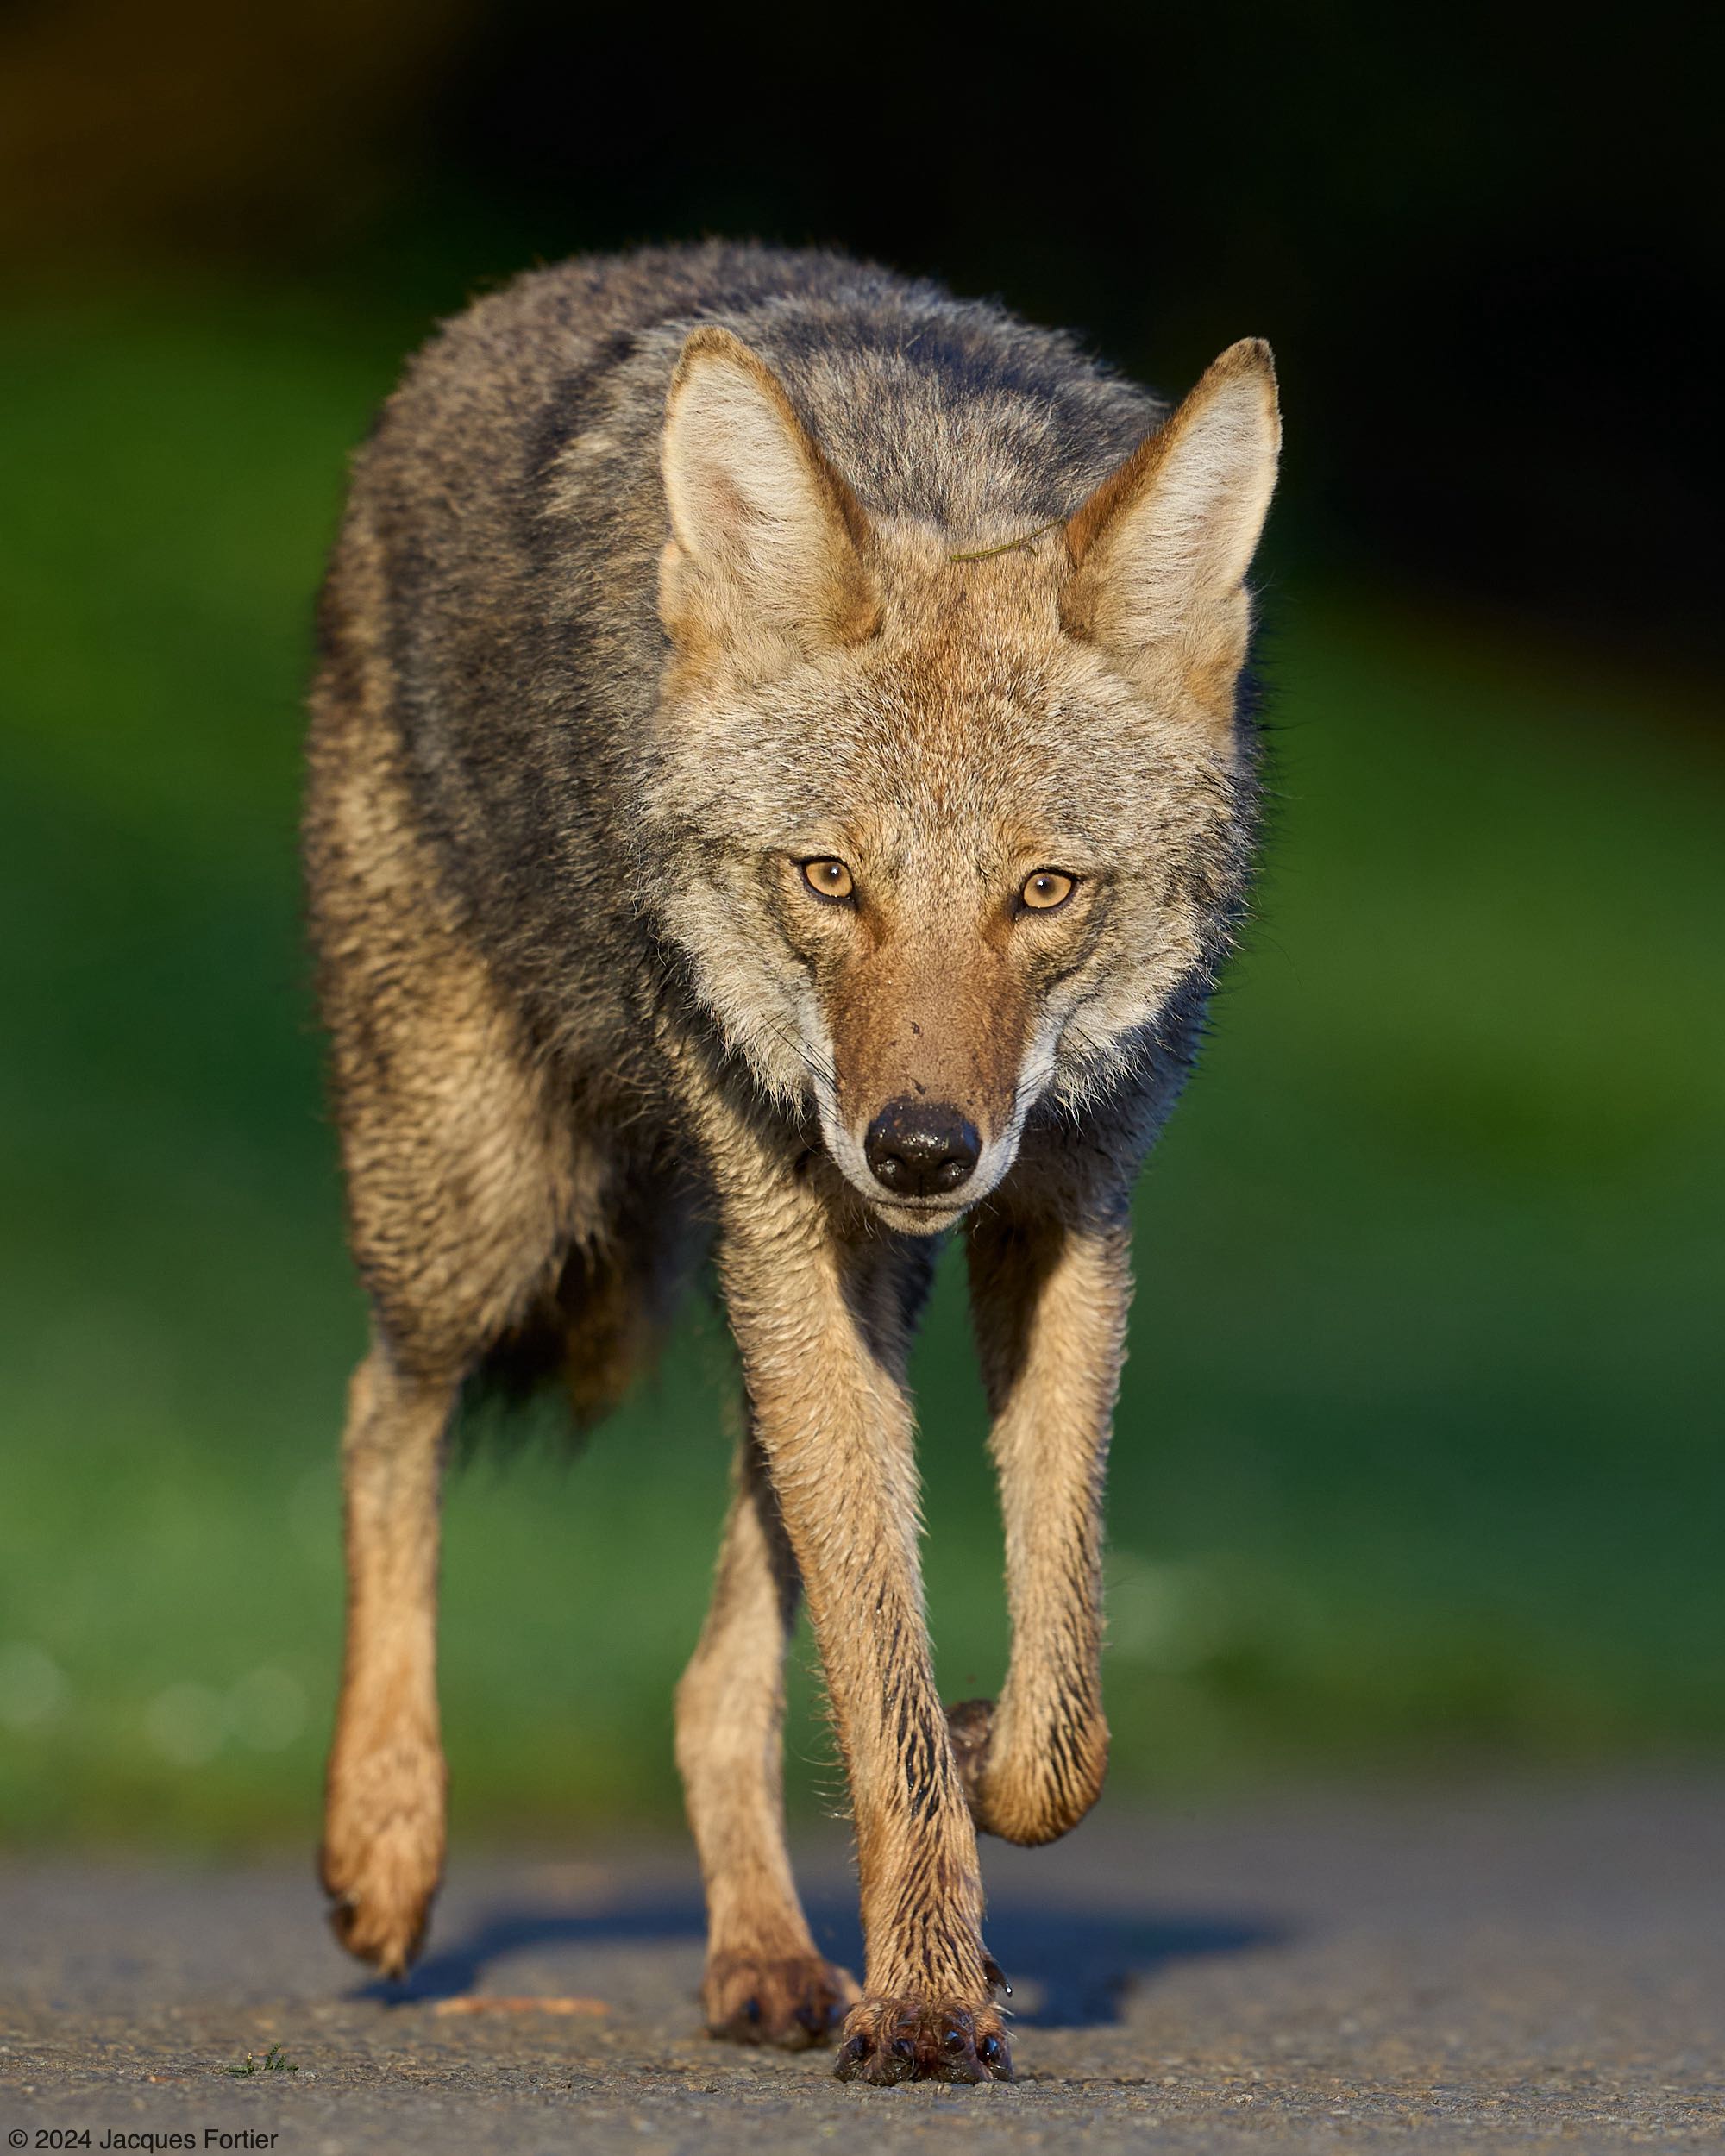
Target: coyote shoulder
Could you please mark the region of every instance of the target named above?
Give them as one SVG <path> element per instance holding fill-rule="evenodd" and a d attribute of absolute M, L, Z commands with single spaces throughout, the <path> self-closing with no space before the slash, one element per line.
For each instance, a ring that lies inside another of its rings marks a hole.
<path fill-rule="evenodd" d="M 976 1830 L 1033 1844 L 1063 1834 L 1096 1798 L 1107 1753 L 1099 1683 L 1101 1495 L 1127 1310 L 1129 1189 L 1177 1093 L 1242 904 L 1253 840 L 1253 739 L 1239 686 L 1251 624 L 1245 579 L 1273 488 L 1279 421 L 1268 348 L 1233 345 L 1173 413 L 1057 335 L 833 254 L 713 245 L 578 261 L 528 276 L 448 324 L 411 367 L 361 455 L 323 599 L 304 851 L 354 1250 L 373 1316 L 345 1429 L 348 1631 L 322 1860 L 341 1935 L 355 1952 L 398 1974 L 415 1953 L 442 1867 L 444 1783 L 434 1667 L 439 1488 L 447 1430 L 463 1381 L 511 1358 L 562 1370 L 574 1413 L 598 1415 L 628 1382 L 710 1246 L 740 1353 L 748 1411 L 710 1614 L 677 1695 L 677 1753 L 710 1902 L 705 2015 L 716 2034 L 785 2045 L 838 2040 L 838 2072 L 873 2081 L 1011 2077 L 983 1931 Z M 942 1708 L 923 1622 L 906 1349 L 941 1235 L 963 1228 L 1004 1514 L 1013 1658 L 999 1700 Z M 800 1595 L 807 1597 L 852 1795 L 867 1951 L 861 1988 L 816 1950 L 788 1869 L 779 1783 L 781 1658 Z"/>

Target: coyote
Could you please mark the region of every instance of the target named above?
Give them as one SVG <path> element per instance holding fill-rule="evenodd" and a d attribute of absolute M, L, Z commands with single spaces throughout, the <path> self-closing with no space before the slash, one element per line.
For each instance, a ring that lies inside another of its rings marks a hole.
<path fill-rule="evenodd" d="M 676 1695 L 676 1753 L 709 1902 L 704 2015 L 715 2035 L 796 2047 L 836 2038 L 842 2078 L 979 2081 L 1013 2073 L 983 1929 L 976 1830 L 1035 1845 L 1070 1829 L 1098 1796 L 1108 1745 L 1099 1686 L 1101 1494 L 1129 1301 L 1128 1194 L 1182 1084 L 1244 901 L 1255 824 L 1246 573 L 1272 492 L 1280 424 L 1269 348 L 1233 344 L 1173 413 L 1057 334 L 836 254 L 712 243 L 576 261 L 527 275 L 448 324 L 410 367 L 361 454 L 322 601 L 304 839 L 310 913 L 356 1257 L 373 1316 L 343 1436 L 348 1627 L 321 1863 L 339 1934 L 353 1952 L 398 1976 L 417 1951 L 443 1859 L 445 1783 L 434 1670 L 440 1477 L 461 1388 L 502 1363 L 561 1370 L 583 1422 L 618 1397 L 710 1250 L 739 1353 L 747 1411 L 710 1613 Z M 1003 1509 L 1012 1664 L 999 1700 L 942 1708 L 925 1631 L 907 1351 L 942 1237 L 963 1225 Z M 819 1953 L 790 1876 L 780 1787 L 783 1651 L 806 1595 L 850 1790 L 867 1952 L 862 1987 Z"/>

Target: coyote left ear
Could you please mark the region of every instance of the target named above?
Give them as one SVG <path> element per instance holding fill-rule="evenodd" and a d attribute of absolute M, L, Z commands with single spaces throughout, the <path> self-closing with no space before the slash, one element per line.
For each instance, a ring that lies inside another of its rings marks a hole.
<path fill-rule="evenodd" d="M 763 637 L 806 652 L 869 635 L 878 617 L 878 596 L 863 558 L 869 529 L 856 498 L 803 427 L 778 379 L 760 358 L 730 331 L 709 326 L 688 337 L 671 384 L 662 448 L 662 468 L 673 536 L 661 561 L 660 611 L 667 629 L 678 643 L 731 645 Z"/>
<path fill-rule="evenodd" d="M 1062 618 L 1069 631 L 1103 646 L 1131 667 L 1170 645 L 1199 669 L 1214 674 L 1237 668 L 1244 655 L 1250 617 L 1242 583 L 1259 538 L 1274 485 L 1281 436 L 1276 378 L 1270 347 L 1261 340 L 1243 340 L 1222 353 L 1168 421 L 1082 504 L 1065 526 L 1073 573 L 1062 602 Z"/>

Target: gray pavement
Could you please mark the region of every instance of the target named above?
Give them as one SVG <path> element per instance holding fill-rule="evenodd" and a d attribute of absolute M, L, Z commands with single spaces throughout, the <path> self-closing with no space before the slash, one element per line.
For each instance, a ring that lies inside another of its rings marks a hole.
<path fill-rule="evenodd" d="M 1239 1808 L 1132 1814 L 1104 1808 L 1064 1845 L 1035 1852 L 986 1845 L 992 1947 L 1015 1984 L 1016 2086 L 862 2088 L 831 2080 L 828 2055 L 749 2053 L 705 2040 L 692 2002 L 699 1967 L 699 1899 L 685 1846 L 618 1848 L 574 1862 L 456 1857 L 425 1962 L 404 1995 L 370 1984 L 323 1936 L 309 1862 L 215 1871 L 63 1859 L 0 1865 L 0 2134 L 33 2148 L 72 2134 L 192 2136 L 179 2147 L 273 2147 L 281 2156 L 361 2156 L 362 2152 L 739 2151 L 1300 2150 L 1725 2148 L 1725 1782 L 1666 1781 L 1490 1789 L 1408 1798 L 1308 1798 Z M 841 1959 L 858 1951 L 842 1850 L 831 1842 L 806 1850 L 803 1871 L 817 1925 Z M 472 1996 L 573 2000 L 574 2010 L 450 2010 Z M 234 2078 L 226 2070 L 276 2044 L 298 2070 Z"/>

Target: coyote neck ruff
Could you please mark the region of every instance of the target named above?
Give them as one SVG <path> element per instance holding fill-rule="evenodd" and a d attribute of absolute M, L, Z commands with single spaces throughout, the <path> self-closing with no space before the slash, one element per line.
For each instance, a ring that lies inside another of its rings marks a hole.
<path fill-rule="evenodd" d="M 447 326 L 412 365 L 361 453 L 323 598 L 305 831 L 307 873 L 355 1250 L 373 1316 L 345 1432 L 349 1626 L 323 1859 L 341 1934 L 355 1952 L 398 1974 L 415 1953 L 441 1870 L 444 1784 L 434 1670 L 439 1481 L 457 1392 L 475 1375 L 560 1372 L 578 1418 L 598 1416 L 628 1382 L 710 1245 L 740 1353 L 749 1412 L 710 1615 L 677 1695 L 677 1752 L 709 1895 L 708 2024 L 740 2041 L 838 2044 L 843 2077 L 975 2080 L 1012 2072 L 982 1934 L 976 1829 L 1032 1844 L 1062 1834 L 1096 1797 L 1107 1752 L 1098 1677 L 1101 1489 L 1129 1297 L 1126 1212 L 1132 1181 L 1176 1094 L 1242 899 L 1251 843 L 1252 742 L 1239 687 L 1250 630 L 1246 573 L 1272 488 L 1279 423 L 1267 348 L 1233 345 L 1172 414 L 1057 335 L 838 257 L 712 245 L 574 263 L 529 276 Z M 1004 1514 L 1012 1664 L 999 1701 L 942 1708 L 923 1623 L 907 1348 L 940 1232 L 963 1223 Z M 781 1658 L 800 1595 L 807 1595 L 852 1795 L 868 1959 L 861 1987 L 816 1951 L 787 1866 L 779 1786 Z"/>

